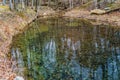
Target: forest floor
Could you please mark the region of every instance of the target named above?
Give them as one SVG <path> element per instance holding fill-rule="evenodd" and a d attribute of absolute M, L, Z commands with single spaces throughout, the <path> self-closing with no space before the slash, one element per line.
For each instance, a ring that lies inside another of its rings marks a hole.
<path fill-rule="evenodd" d="M 14 74 L 12 69 L 15 67 L 13 67 L 13 63 L 11 59 L 9 59 L 10 54 L 8 53 L 9 51 L 10 45 L 12 41 L 12 37 L 19 32 L 24 29 L 25 26 L 33 20 L 36 16 L 34 12 L 29 10 L 30 11 L 23 14 L 22 12 L 18 13 L 20 12 L 12 12 L 8 10 L 6 11 L 1 10 L 3 11 L 0 11 L 0 80 L 13 80 L 14 76 L 15 78 L 15 72 Z"/>
<path fill-rule="evenodd" d="M 18 12 L 14 11 L 10 11 L 9 8 L 10 7 L 4 6 L 0 6 L 0 80 L 13 80 L 13 79 L 16 75 L 13 71 L 13 69 L 17 68 L 14 66 L 15 62 L 9 58 L 10 56 L 10 45 L 12 42 L 12 37 L 17 34 L 21 32 L 25 27 L 26 26 L 35 19 L 36 19 L 37 16 L 52 15 L 50 14 L 56 13 L 54 11 L 49 8 L 44 8 L 42 9 L 46 11 L 40 11 L 37 13 L 33 10 L 32 9 L 28 9 L 24 11 Z"/>
<path fill-rule="evenodd" d="M 44 8 L 39 11 L 40 12 L 36 14 L 36 12 L 31 9 L 27 9 L 27 10 L 21 12 L 17 12 L 8 10 L 8 7 L 4 7 L 2 5 L 2 9 L 1 7 L 0 5 L 0 80 L 13 80 L 13 79 L 16 75 L 13 71 L 14 67 L 15 68 L 14 64 L 14 60 L 13 62 L 10 58 L 9 59 L 10 53 L 7 52 L 10 52 L 10 45 L 12 41 L 12 37 L 23 30 L 24 29 L 26 25 L 33 21 L 37 16 L 45 16 L 50 15 L 51 17 L 51 15 L 55 16 L 55 10 L 54 12 L 51 8 L 43 7 Z M 120 26 L 120 12 L 113 12 L 108 14 L 100 15 L 91 15 L 89 11 L 82 9 L 75 9 L 71 10 L 67 12 L 64 12 L 66 13 L 62 15 L 65 17 L 69 17 L 80 18 L 90 19 L 94 20 L 101 21 L 104 23 L 108 23 L 113 25 L 114 24 Z M 3 7 L 4 8 L 6 9 L 4 11 Z"/>
<path fill-rule="evenodd" d="M 109 24 L 115 26 L 119 26 L 120 28 L 120 12 L 118 11 L 113 12 L 106 14 L 99 15 L 91 14 L 90 11 L 83 9 L 74 9 L 66 12 L 65 13 L 63 16 L 66 17 L 78 18 L 82 18 L 87 19 L 94 20 L 99 23 L 101 23 L 104 24 L 102 23 Z"/>

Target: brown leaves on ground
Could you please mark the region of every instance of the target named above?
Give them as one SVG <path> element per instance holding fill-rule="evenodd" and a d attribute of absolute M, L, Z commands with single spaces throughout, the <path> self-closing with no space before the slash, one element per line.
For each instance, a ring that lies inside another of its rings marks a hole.
<path fill-rule="evenodd" d="M 11 74 L 9 78 L 7 79 L 10 80 L 14 80 L 14 79 L 16 76 L 16 74 Z"/>
<path fill-rule="evenodd" d="M 0 80 L 14 80 L 12 79 L 16 76 L 13 72 L 11 67 L 13 64 L 13 60 L 11 63 L 10 59 L 8 59 L 7 55 L 8 55 L 10 44 L 12 41 L 12 36 L 13 36 L 19 32 L 24 29 L 24 27 L 34 19 L 35 19 L 37 14 L 37 16 L 40 15 L 41 11 L 36 14 L 34 10 L 27 8 L 29 9 L 24 10 L 26 11 L 20 12 L 4 11 L 0 13 Z M 50 9 L 45 9 L 47 15 L 49 15 L 55 12 L 49 8 Z"/>
<path fill-rule="evenodd" d="M 81 9 L 76 9 L 74 10 L 73 8 L 73 10 L 66 12 L 63 16 L 69 17 L 80 18 L 93 19 L 91 20 L 102 21 L 104 23 L 108 22 L 106 23 L 110 24 L 120 26 L 120 12 L 119 11 L 108 13 L 110 14 L 98 15 L 92 15 L 91 16 L 90 11 Z"/>
<path fill-rule="evenodd" d="M 13 73 L 12 67 L 11 67 L 13 63 L 12 62 L 7 56 L 9 51 L 10 45 L 10 44 L 12 41 L 12 36 L 14 36 L 16 34 L 26 26 L 24 25 L 28 25 L 26 24 L 30 22 L 35 18 L 36 15 L 34 14 L 33 13 L 31 17 L 31 15 L 31 13 L 26 13 L 25 16 L 30 16 L 30 17 L 27 17 L 27 20 L 21 17 L 14 12 L 8 11 L 4 12 L 3 11 L 0 15 L 0 80 L 13 80 L 16 75 L 16 74 Z"/>

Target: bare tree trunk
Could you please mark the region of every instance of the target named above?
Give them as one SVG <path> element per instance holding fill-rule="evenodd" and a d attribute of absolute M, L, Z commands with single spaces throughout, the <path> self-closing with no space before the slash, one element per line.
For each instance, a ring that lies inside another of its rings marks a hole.
<path fill-rule="evenodd" d="M 17 8 L 18 0 L 13 0 L 14 7 L 15 11 Z"/>
<path fill-rule="evenodd" d="M 37 13 L 38 4 L 38 0 L 36 0 L 35 5 L 35 10 Z"/>
<path fill-rule="evenodd" d="M 13 10 L 13 5 L 12 0 L 9 0 L 9 4 L 10 10 Z"/>
<path fill-rule="evenodd" d="M 2 4 L 3 2 L 3 5 L 6 5 L 6 0 L 3 0 Z"/>
<path fill-rule="evenodd" d="M 39 12 L 41 1 L 42 0 L 38 0 L 37 3 L 37 12 Z"/>
<path fill-rule="evenodd" d="M 22 9 L 26 9 L 25 8 L 24 0 L 20 0 L 22 1 Z"/>
<path fill-rule="evenodd" d="M 72 9 L 73 7 L 73 0 L 69 0 L 69 8 Z"/>
<path fill-rule="evenodd" d="M 51 0 L 48 0 L 48 6 L 50 6 Z"/>
<path fill-rule="evenodd" d="M 95 9 L 99 8 L 98 7 L 97 4 L 98 6 L 98 0 L 94 0 Z"/>
<path fill-rule="evenodd" d="M 34 0 L 32 0 L 32 9 L 34 6 Z"/>

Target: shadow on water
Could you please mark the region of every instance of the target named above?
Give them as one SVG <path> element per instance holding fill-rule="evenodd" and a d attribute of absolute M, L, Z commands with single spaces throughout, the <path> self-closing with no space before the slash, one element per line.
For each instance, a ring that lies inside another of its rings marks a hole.
<path fill-rule="evenodd" d="M 17 62 L 16 63 L 18 64 L 14 64 L 13 67 L 14 69 L 14 66 L 18 66 L 16 70 L 13 69 L 17 74 L 23 76 L 27 80 L 119 80 L 120 78 L 120 29 L 116 29 L 106 25 L 96 25 L 98 26 L 93 25 L 88 21 L 81 20 L 67 19 L 59 18 L 61 19 L 51 18 L 49 19 L 39 19 L 29 25 L 30 27 L 29 29 L 18 35 L 14 37 L 12 46 L 11 50 L 12 60 Z"/>

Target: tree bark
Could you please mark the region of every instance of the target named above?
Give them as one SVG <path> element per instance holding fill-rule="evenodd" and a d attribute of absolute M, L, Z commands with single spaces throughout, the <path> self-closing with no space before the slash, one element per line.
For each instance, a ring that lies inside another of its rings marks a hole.
<path fill-rule="evenodd" d="M 3 0 L 2 4 L 3 2 L 3 5 L 6 5 L 6 0 Z"/>

